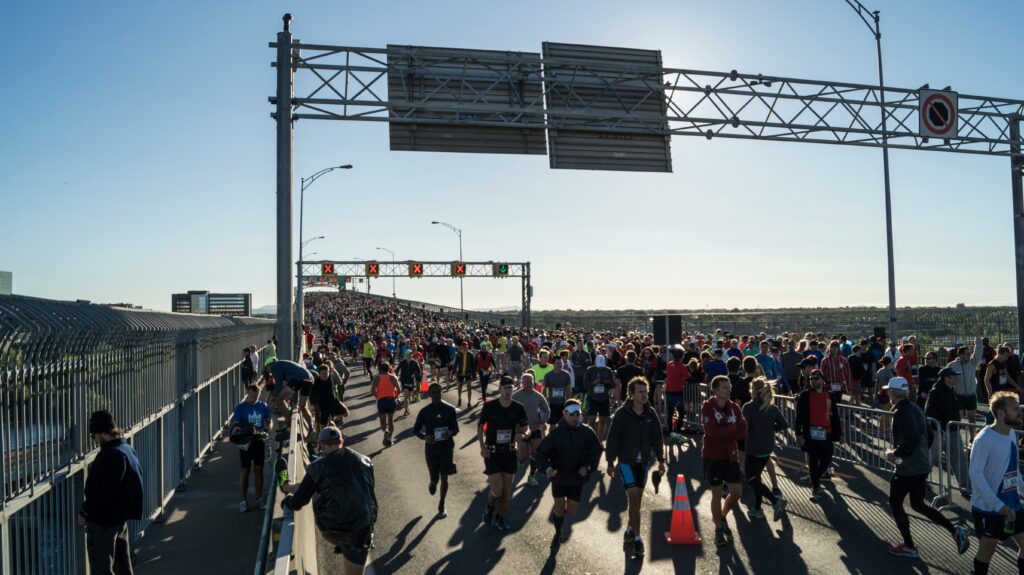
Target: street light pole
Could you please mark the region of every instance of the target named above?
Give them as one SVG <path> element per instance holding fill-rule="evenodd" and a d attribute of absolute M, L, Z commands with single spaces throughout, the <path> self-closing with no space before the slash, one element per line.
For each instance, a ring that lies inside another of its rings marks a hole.
<path fill-rule="evenodd" d="M 443 225 L 452 231 L 457 235 L 459 242 L 459 260 L 461 263 L 463 259 L 462 242 L 462 230 L 448 223 L 440 221 L 432 221 L 431 224 L 438 225 Z M 463 277 L 460 276 L 460 310 L 464 312 L 464 300 Z"/>
<path fill-rule="evenodd" d="M 897 325 L 895 287 L 891 197 L 887 121 L 882 55 L 881 48 L 880 11 L 870 11 L 858 0 L 846 0 L 846 2 L 858 15 L 875 37 L 876 45 L 879 86 L 879 98 L 881 113 L 882 143 L 884 178 L 887 245 L 888 290 L 889 308 L 889 339 L 894 341 L 897 336 Z"/>
<path fill-rule="evenodd" d="M 345 165 L 333 166 L 321 170 L 306 178 L 301 178 L 300 193 L 300 224 L 299 237 L 300 241 L 298 270 L 297 279 L 297 288 L 296 307 L 298 315 L 298 320 L 300 329 L 304 321 L 304 291 L 302 277 L 303 246 L 307 243 L 303 241 L 304 207 L 304 192 L 312 183 L 325 174 L 337 169 L 350 169 L 353 167 L 350 163 Z M 313 239 L 321 239 L 324 237 L 320 236 Z"/>
<path fill-rule="evenodd" d="M 388 252 L 391 256 L 393 267 L 394 269 L 395 260 L 395 252 L 387 248 L 383 247 L 378 247 L 375 249 Z M 396 299 L 395 280 L 394 270 L 392 268 L 393 291 L 392 295 L 393 299 Z"/>

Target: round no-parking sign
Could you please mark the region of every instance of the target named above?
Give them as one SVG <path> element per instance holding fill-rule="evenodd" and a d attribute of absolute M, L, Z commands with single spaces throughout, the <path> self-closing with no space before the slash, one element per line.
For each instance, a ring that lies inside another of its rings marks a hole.
<path fill-rule="evenodd" d="M 949 91 L 919 90 L 919 136 L 948 139 L 956 136 L 958 132 L 958 93 Z"/>

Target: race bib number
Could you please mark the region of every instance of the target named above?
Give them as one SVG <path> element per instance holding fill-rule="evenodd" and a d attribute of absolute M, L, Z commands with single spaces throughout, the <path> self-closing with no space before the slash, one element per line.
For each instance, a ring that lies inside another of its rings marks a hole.
<path fill-rule="evenodd" d="M 1016 492 L 1019 479 L 1019 471 L 1017 470 L 1005 473 L 1002 481 L 1001 492 L 1005 493 L 1008 492 Z"/>
<path fill-rule="evenodd" d="M 826 440 L 827 437 L 825 428 L 821 427 L 811 427 L 811 439 L 816 440 Z"/>
<path fill-rule="evenodd" d="M 560 400 L 564 398 L 564 389 L 560 388 L 551 388 L 551 395 L 552 399 L 556 399 Z"/>
<path fill-rule="evenodd" d="M 440 442 L 445 440 L 448 432 L 448 427 L 435 427 L 434 430 L 434 438 L 436 442 Z"/>
<path fill-rule="evenodd" d="M 593 393 L 597 394 L 601 394 L 605 393 L 605 388 L 604 384 L 596 384 L 593 389 Z"/>
<path fill-rule="evenodd" d="M 839 383 L 832 383 L 831 386 L 831 390 L 834 392 L 840 392 L 842 389 L 842 385 Z"/>
<path fill-rule="evenodd" d="M 496 444 L 510 444 L 512 437 L 512 430 L 496 430 Z"/>

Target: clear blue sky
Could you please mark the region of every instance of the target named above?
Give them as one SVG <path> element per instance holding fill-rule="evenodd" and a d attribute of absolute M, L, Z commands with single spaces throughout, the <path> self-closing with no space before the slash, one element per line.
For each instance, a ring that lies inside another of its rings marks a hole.
<path fill-rule="evenodd" d="M 550 41 L 661 49 L 666 66 L 872 83 L 876 76 L 873 38 L 843 0 L 524 1 L 513 3 L 470 1 L 397 2 L 292 1 L 16 2 L 5 7 L 0 49 L 0 189 L 3 218 L 0 269 L 14 271 L 14 292 L 50 298 L 129 302 L 168 310 L 171 293 L 193 289 L 252 292 L 255 307 L 275 302 L 275 133 L 268 98 L 274 91 L 271 42 L 286 11 L 294 13 L 294 35 L 305 42 L 380 47 L 388 43 L 531 51 Z M 455 259 L 456 237 L 430 220 L 443 219 L 464 228 L 465 259 L 533 261 L 536 308 L 738 307 L 881 305 L 887 303 L 881 150 L 802 144 L 674 138 L 674 174 L 645 174 L 548 170 L 547 158 L 389 152 L 386 126 L 360 122 L 299 122 L 295 138 L 295 178 L 335 163 L 353 163 L 356 169 L 324 176 L 308 192 L 306 234 L 328 236 L 308 248 L 330 259 L 374 258 L 380 245 L 396 250 L 398 259 Z M 896 150 L 891 154 L 898 297 L 899 305 L 1011 304 L 1014 298 L 1009 160 Z M 1024 1 L 871 0 L 868 7 L 881 10 L 887 85 L 912 88 L 928 82 L 975 94 L 1023 99 Z M 518 280 L 467 280 L 466 307 L 518 305 Z M 398 296 L 458 305 L 457 281 L 399 279 Z M 377 280 L 373 291 L 390 294 L 390 280 Z"/>

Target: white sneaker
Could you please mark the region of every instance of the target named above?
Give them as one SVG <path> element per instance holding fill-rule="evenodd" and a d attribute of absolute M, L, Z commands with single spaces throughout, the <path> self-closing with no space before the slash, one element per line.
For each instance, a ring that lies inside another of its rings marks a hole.
<path fill-rule="evenodd" d="M 244 500 L 239 503 L 239 511 L 243 513 L 247 512 L 249 511 L 249 507 L 247 501 Z"/>

